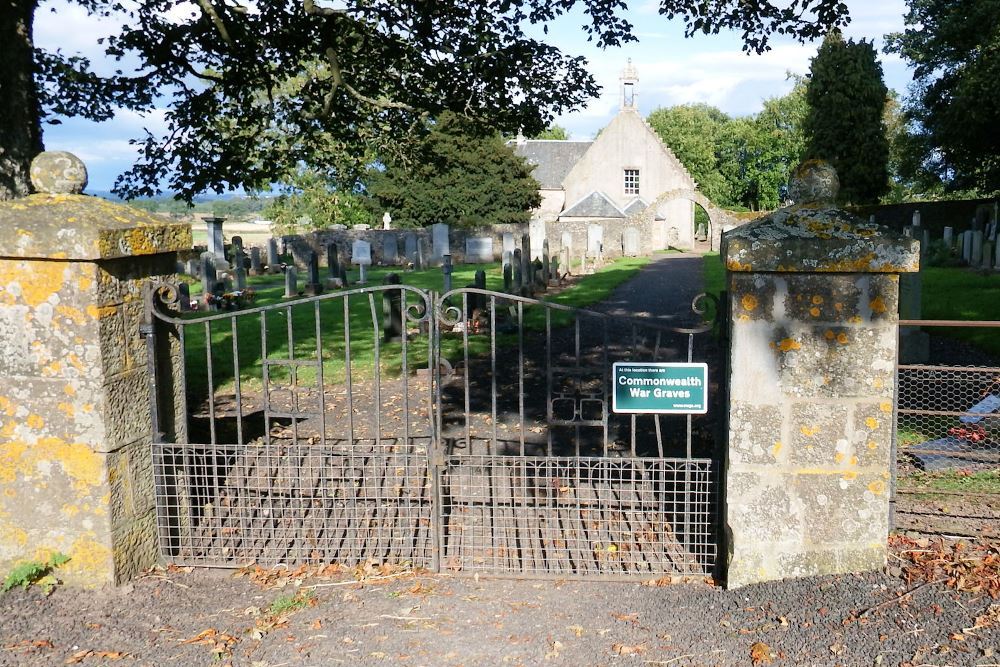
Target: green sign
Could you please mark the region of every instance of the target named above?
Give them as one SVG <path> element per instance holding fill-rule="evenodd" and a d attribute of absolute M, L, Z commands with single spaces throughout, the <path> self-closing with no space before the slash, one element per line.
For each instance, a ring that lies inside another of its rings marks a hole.
<path fill-rule="evenodd" d="M 707 392 L 708 378 L 707 363 L 667 363 L 621 362 L 613 364 L 613 391 L 612 408 L 615 413 L 701 414 L 707 413 Z"/>

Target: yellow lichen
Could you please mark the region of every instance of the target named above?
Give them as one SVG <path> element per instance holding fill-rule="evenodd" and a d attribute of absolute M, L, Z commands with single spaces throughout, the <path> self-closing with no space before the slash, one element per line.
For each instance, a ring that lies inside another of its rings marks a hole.
<path fill-rule="evenodd" d="M 868 484 L 868 490 L 876 495 L 880 495 L 885 492 L 886 486 L 884 482 L 880 480 L 876 480 Z"/>
<path fill-rule="evenodd" d="M 879 427 L 879 421 L 873 417 L 869 417 L 865 419 L 865 424 L 869 429 L 874 430 Z"/>
<path fill-rule="evenodd" d="M 848 337 L 845 332 L 841 332 L 837 334 L 836 339 L 838 343 L 843 345 L 848 343 Z"/>
<path fill-rule="evenodd" d="M 886 400 L 881 402 L 879 406 L 880 410 L 884 413 L 892 413 L 893 405 L 891 401 Z"/>
<path fill-rule="evenodd" d="M 885 303 L 881 297 L 876 297 L 871 300 L 869 304 L 872 312 L 879 314 L 886 312 L 887 308 Z"/>
<path fill-rule="evenodd" d="M 783 447 L 782 443 L 780 441 L 776 441 L 771 449 L 771 455 L 775 458 L 777 458 L 779 454 Z"/>
<path fill-rule="evenodd" d="M 742 307 L 746 310 L 751 311 L 757 308 L 758 302 L 755 296 L 749 294 L 745 294 L 741 300 Z"/>
<path fill-rule="evenodd" d="M 821 313 L 821 310 L 817 307 L 813 306 L 815 307 L 810 308 L 809 312 L 812 317 L 819 317 Z"/>
<path fill-rule="evenodd" d="M 812 437 L 818 434 L 821 430 L 821 428 L 817 426 L 801 426 L 800 431 L 804 436 L 808 437 Z"/>
<path fill-rule="evenodd" d="M 801 344 L 797 341 L 791 338 L 785 338 L 778 343 L 778 348 L 783 352 L 787 352 L 801 349 Z"/>

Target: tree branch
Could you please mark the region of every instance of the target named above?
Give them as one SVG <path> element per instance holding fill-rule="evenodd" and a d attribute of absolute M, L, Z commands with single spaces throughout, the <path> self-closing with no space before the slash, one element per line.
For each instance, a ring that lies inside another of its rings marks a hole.
<path fill-rule="evenodd" d="M 204 14 L 208 16 L 211 20 L 223 41 L 229 46 L 233 47 L 234 43 L 222 18 L 217 12 L 210 0 L 197 0 Z"/>

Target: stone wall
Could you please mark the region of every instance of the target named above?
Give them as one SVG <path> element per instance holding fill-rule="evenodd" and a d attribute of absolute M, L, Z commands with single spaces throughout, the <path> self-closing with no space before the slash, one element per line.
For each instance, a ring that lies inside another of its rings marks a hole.
<path fill-rule="evenodd" d="M 995 201 L 991 199 L 977 199 L 933 202 L 916 202 L 878 206 L 858 207 L 851 210 L 864 219 L 874 214 L 876 223 L 899 231 L 911 224 L 914 211 L 921 211 L 921 226 L 931 230 L 933 238 L 940 238 L 946 226 L 953 227 L 956 232 L 971 229 L 973 219 L 978 218 L 983 224 L 992 217 Z"/>
<path fill-rule="evenodd" d="M 0 239 L 0 483 L 0 571 L 7 571 L 17 561 L 42 558 L 59 551 L 71 557 L 57 574 L 69 583 L 90 586 L 126 581 L 157 561 L 157 536 L 150 448 L 151 436 L 146 349 L 138 331 L 144 315 L 142 287 L 149 278 L 166 278 L 175 272 L 177 250 L 191 246 L 190 227 L 96 198 L 70 194 L 41 194 L 0 204 L 0 225 L 9 232 Z"/>

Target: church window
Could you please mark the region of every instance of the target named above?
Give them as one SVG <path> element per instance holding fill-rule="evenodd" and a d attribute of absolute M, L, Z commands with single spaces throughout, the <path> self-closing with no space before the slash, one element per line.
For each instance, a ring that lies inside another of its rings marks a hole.
<path fill-rule="evenodd" d="M 624 191 L 626 195 L 639 195 L 639 169 L 624 169 Z"/>

